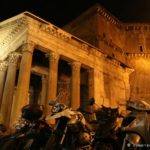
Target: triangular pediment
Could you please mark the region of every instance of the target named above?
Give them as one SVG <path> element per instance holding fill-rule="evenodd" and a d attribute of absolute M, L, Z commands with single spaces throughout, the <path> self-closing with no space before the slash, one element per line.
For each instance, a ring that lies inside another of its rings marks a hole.
<path fill-rule="evenodd" d="M 35 22 L 41 22 L 39 23 L 49 24 L 48 22 L 37 16 L 27 11 L 24 12 L 18 15 L 4 21 L 0 22 L 0 61 L 1 61 L 7 58 L 8 54 L 18 49 L 23 43 L 27 41 L 27 39 L 30 21 L 28 20 L 32 19 L 32 21 L 35 20 Z"/>
<path fill-rule="evenodd" d="M 7 59 L 8 54 L 11 52 L 16 50 L 21 44 L 25 38 L 26 32 L 27 31 L 26 20 L 23 13 L 21 14 L 4 21 L 0 23 L 0 59 L 1 61 L 5 59 L 6 57 Z"/>

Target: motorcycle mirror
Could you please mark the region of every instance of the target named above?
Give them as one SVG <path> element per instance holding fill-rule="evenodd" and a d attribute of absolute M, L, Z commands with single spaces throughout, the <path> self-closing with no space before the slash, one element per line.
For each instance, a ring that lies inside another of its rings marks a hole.
<path fill-rule="evenodd" d="M 50 100 L 49 105 L 52 106 L 57 102 L 53 100 Z"/>
<path fill-rule="evenodd" d="M 94 98 L 90 98 L 88 101 L 88 105 L 92 105 L 95 104 L 95 99 Z"/>

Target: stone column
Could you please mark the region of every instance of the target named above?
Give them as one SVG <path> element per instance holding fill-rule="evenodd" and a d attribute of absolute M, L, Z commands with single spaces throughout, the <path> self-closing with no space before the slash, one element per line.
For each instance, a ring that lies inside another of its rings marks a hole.
<path fill-rule="evenodd" d="M 80 107 L 80 71 L 81 63 L 79 62 L 74 62 L 70 65 L 72 65 L 72 78 L 71 85 L 72 83 L 71 88 L 71 107 L 74 109 L 76 109 Z"/>
<path fill-rule="evenodd" d="M 130 76 L 130 75 L 134 70 L 129 68 L 125 68 L 125 69 L 123 73 L 124 90 L 124 98 L 119 101 L 119 108 L 120 114 L 125 115 L 127 114 L 127 111 L 125 106 L 127 105 L 125 105 L 127 100 L 134 98 L 135 97 L 131 97 L 135 95 L 132 95 L 130 87 L 130 78 L 129 80 Z"/>
<path fill-rule="evenodd" d="M 130 90 L 130 74 L 135 70 L 127 68 L 126 67 L 124 74 L 123 73 L 124 77 L 124 81 L 125 91 L 125 100 L 129 100 L 127 99 L 132 98 L 131 95 L 132 94 Z"/>
<path fill-rule="evenodd" d="M 49 102 L 50 100 L 54 100 L 56 98 L 57 92 L 57 82 L 58 78 L 57 80 L 58 74 L 58 66 L 59 58 L 59 54 L 55 53 L 56 52 L 51 52 L 49 55 L 49 67 L 48 82 L 47 94 L 46 107 L 46 114 L 49 114 L 50 110 Z"/>
<path fill-rule="evenodd" d="M 0 65 L 0 107 L 1 109 L 2 99 L 3 93 L 5 80 L 7 68 L 7 62 L 1 62 Z"/>
<path fill-rule="evenodd" d="M 101 105 L 103 102 L 105 97 L 104 82 L 104 76 L 102 70 L 101 71 L 96 68 L 94 68 L 94 96 L 96 104 Z"/>
<path fill-rule="evenodd" d="M 113 108 L 114 108 L 118 107 L 118 103 L 119 97 L 124 96 L 122 95 L 121 94 L 121 93 L 119 89 L 119 86 L 116 86 L 120 84 L 121 87 L 121 80 L 119 80 L 119 78 L 112 76 L 110 78 L 110 104 L 109 105 Z"/>
<path fill-rule="evenodd" d="M 4 119 L 4 124 L 7 126 L 9 126 L 10 120 L 11 111 L 12 109 L 13 97 L 15 85 L 16 75 L 17 65 L 18 59 L 20 55 L 19 53 L 14 53 L 16 52 L 9 54 L 8 64 L 8 68 L 7 73 L 6 80 L 4 88 L 3 96 L 2 101 L 1 112 Z"/>
<path fill-rule="evenodd" d="M 46 98 L 47 88 L 47 79 L 45 75 L 42 75 L 42 87 L 41 96 L 41 100 L 40 104 L 45 106 L 46 102 Z"/>
<path fill-rule="evenodd" d="M 23 46 L 22 54 L 22 58 L 21 60 L 19 73 L 17 89 L 16 90 L 16 95 L 14 103 L 14 108 L 12 116 L 12 120 L 15 121 L 17 120 L 20 114 L 20 111 L 22 107 L 28 103 L 28 96 L 30 80 L 31 67 L 32 63 L 32 57 L 35 45 L 34 43 L 25 43 Z"/>
<path fill-rule="evenodd" d="M 88 72 L 88 97 L 91 98 L 93 97 L 94 99 L 94 69 L 89 69 Z"/>

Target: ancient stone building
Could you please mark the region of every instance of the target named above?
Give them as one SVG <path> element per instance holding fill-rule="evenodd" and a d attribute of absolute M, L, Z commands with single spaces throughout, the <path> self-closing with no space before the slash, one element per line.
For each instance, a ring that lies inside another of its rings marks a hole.
<path fill-rule="evenodd" d="M 145 26 L 147 32 L 149 29 L 149 25 L 125 24 L 121 23 L 100 6 L 94 6 L 74 21 L 61 29 L 50 23 L 28 12 L 25 12 L 0 23 L 0 109 L 6 125 L 8 125 L 16 120 L 20 113 L 21 108 L 28 103 L 41 104 L 45 105 L 45 114 L 49 114 L 49 106 L 48 104 L 50 99 L 55 99 L 59 93 L 63 92 L 60 100 L 75 109 L 79 107 L 79 106 L 86 107 L 88 98 L 94 97 L 98 105 L 104 104 L 112 107 L 116 106 L 118 102 L 123 104 L 130 97 L 130 89 L 129 76 L 133 71 L 132 67 L 137 69 L 142 74 L 136 74 L 134 87 L 132 91 L 136 95 L 137 90 L 136 88 L 144 82 L 142 80 L 148 73 L 139 61 L 140 59 L 144 60 L 147 67 L 148 56 L 149 56 L 147 47 L 148 43 L 145 34 Z M 136 78 L 142 77 L 139 81 Z M 140 63 L 141 67 L 135 63 Z M 137 92 L 141 92 L 139 88 Z"/>
<path fill-rule="evenodd" d="M 82 14 L 77 18 L 64 27 L 65 30 L 74 35 L 75 35 L 100 49 L 103 53 L 108 54 L 110 59 L 117 59 L 124 67 L 129 66 L 135 70 L 130 76 L 130 84 L 131 86 L 130 97 L 135 99 L 139 99 L 139 100 L 143 99 L 149 102 L 150 96 L 150 77 L 149 79 L 150 73 L 150 37 L 149 39 L 150 31 L 150 24 L 146 23 L 124 23 L 120 21 L 115 17 L 111 14 L 104 8 L 99 5 L 96 5 L 91 8 Z M 103 76 L 106 77 L 106 75 Z"/>

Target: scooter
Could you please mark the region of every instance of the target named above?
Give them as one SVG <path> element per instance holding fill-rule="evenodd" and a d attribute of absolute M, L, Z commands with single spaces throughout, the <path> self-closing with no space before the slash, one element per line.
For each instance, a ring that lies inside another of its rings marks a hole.
<path fill-rule="evenodd" d="M 150 148 L 150 131 L 149 126 L 150 126 L 149 122 L 148 115 L 150 112 L 150 105 L 144 101 L 135 100 L 131 100 L 131 99 L 127 101 L 126 105 L 126 109 L 129 111 L 130 111 L 125 117 L 123 120 L 121 128 L 121 133 L 122 131 L 123 137 L 122 150 L 135 149 L 149 150 Z"/>
<path fill-rule="evenodd" d="M 86 127 L 86 121 L 83 115 L 80 111 L 75 111 L 70 108 L 64 104 L 56 102 L 58 101 L 56 100 L 54 101 L 50 101 L 50 105 L 52 106 L 51 113 L 51 114 L 46 117 L 46 120 L 55 119 L 56 121 L 51 135 L 46 145 L 45 150 L 63 150 L 61 149 L 70 150 L 82 150 L 91 149 L 91 145 L 94 135 L 94 134 L 90 129 Z"/>

